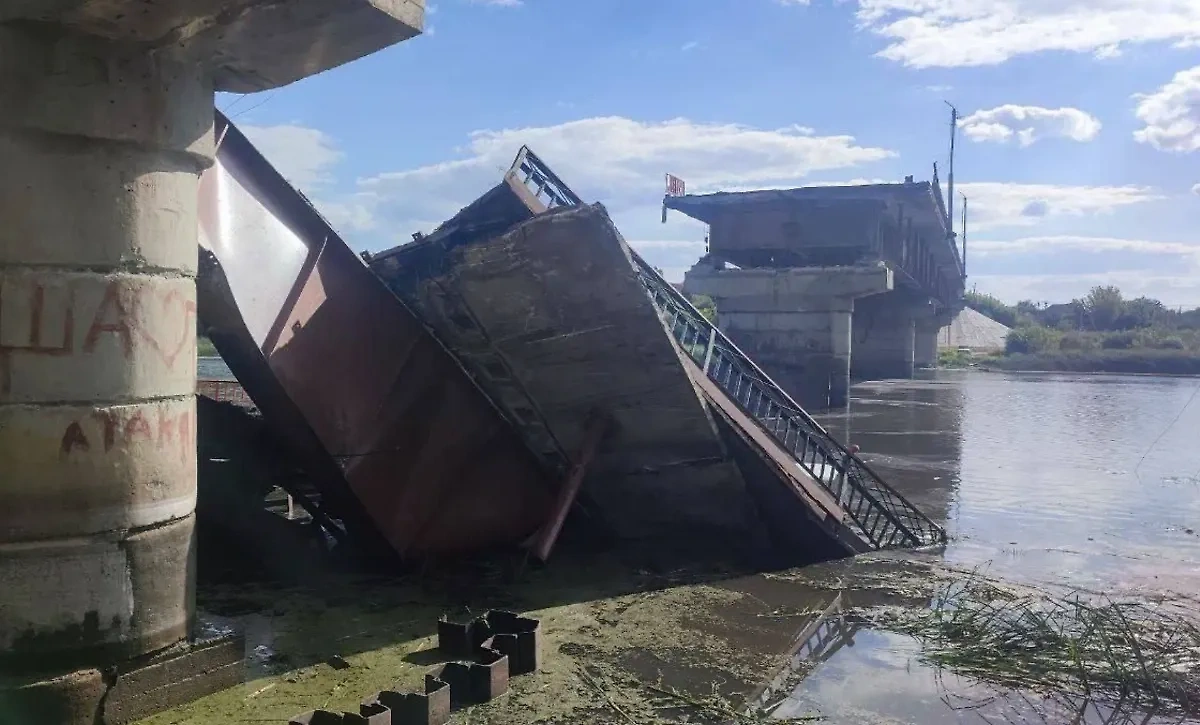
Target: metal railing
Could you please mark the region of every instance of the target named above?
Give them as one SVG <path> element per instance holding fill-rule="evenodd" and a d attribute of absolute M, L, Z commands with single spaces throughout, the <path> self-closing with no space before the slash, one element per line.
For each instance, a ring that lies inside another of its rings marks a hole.
<path fill-rule="evenodd" d="M 562 206 L 575 206 L 583 203 L 528 147 L 522 147 L 508 172 L 516 177 L 547 210 Z"/>
<path fill-rule="evenodd" d="M 677 291 L 635 253 L 634 257 L 640 277 L 678 344 L 733 401 L 791 454 L 797 465 L 831 494 L 846 512 L 861 536 L 876 549 L 944 544 L 946 537 L 944 530 L 888 485 L 860 459 L 831 436 Z"/>

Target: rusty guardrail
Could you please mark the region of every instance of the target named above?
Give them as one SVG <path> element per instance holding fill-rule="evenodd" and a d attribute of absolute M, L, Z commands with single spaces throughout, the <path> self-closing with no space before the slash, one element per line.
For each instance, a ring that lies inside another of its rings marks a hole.
<path fill-rule="evenodd" d="M 648 292 L 662 313 L 673 336 L 679 345 L 732 400 L 790 452 L 798 465 L 833 496 L 848 514 L 861 535 L 876 549 L 944 544 L 946 535 L 943 529 L 887 484 L 868 466 L 827 432 L 671 285 L 638 255 L 633 253 L 639 275 Z"/>

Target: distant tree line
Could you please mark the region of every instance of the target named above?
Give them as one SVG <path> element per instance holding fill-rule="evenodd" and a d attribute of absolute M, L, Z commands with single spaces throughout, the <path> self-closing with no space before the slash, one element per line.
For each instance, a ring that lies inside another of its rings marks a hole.
<path fill-rule="evenodd" d="M 1030 354 L 1079 354 L 1125 350 L 1160 351 L 1164 354 L 1193 355 L 1200 352 L 1200 309 L 1182 310 L 1170 309 L 1157 299 L 1142 297 L 1126 299 L 1116 286 L 1096 286 L 1085 296 L 1067 303 L 1055 304 L 1026 300 L 1010 306 L 991 295 L 971 291 L 966 294 L 967 306 L 1012 329 L 1006 339 L 1006 352 L 1011 355 Z"/>

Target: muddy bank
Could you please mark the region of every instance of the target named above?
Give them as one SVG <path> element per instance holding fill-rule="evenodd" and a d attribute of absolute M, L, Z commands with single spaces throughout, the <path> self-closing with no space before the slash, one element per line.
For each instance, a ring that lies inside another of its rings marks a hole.
<path fill-rule="evenodd" d="M 208 587 L 200 600 L 204 610 L 220 613 L 247 631 L 248 673 L 246 684 L 145 721 L 142 725 L 278 722 L 309 708 L 354 709 L 363 698 L 380 689 L 416 690 L 424 675 L 443 661 L 436 649 L 435 621 L 441 613 L 511 607 L 541 619 L 545 637 L 541 672 L 512 679 L 511 691 L 494 702 L 455 713 L 455 723 L 657 723 L 765 721 L 771 717 L 845 723 L 974 722 L 987 715 L 1018 723 L 1089 710 L 1081 722 L 1113 722 L 1114 708 L 1149 722 L 1181 722 L 1177 717 L 1158 719 L 1116 697 L 1084 698 L 1078 682 L 1013 683 L 1010 668 L 952 667 L 935 658 L 921 616 L 946 588 L 978 574 L 943 565 L 929 555 L 874 555 L 783 572 L 745 575 L 732 571 L 638 572 L 613 561 L 560 558 L 553 568 L 539 571 L 479 565 L 436 577 L 400 579 L 344 578 L 317 588 L 256 586 Z M 1015 597 L 1035 590 L 996 584 Z M 1171 605 L 1185 608 L 1195 603 L 1182 598 Z"/>
<path fill-rule="evenodd" d="M 246 629 L 249 655 L 247 684 L 148 720 L 144 724 L 279 721 L 310 708 L 353 709 L 363 697 L 383 688 L 417 689 L 424 674 L 441 661 L 436 650 L 435 622 L 443 612 L 508 607 L 540 617 L 545 638 L 543 669 L 537 674 L 514 678 L 511 692 L 493 703 L 456 714 L 456 722 L 529 723 L 717 721 L 723 708 L 737 710 L 786 655 L 797 627 L 827 609 L 839 594 L 871 606 L 918 605 L 931 582 L 931 564 L 902 562 L 886 565 L 890 574 L 856 578 L 851 562 L 828 564 L 785 575 L 745 576 L 733 571 L 649 572 L 631 570 L 618 562 L 561 558 L 549 570 L 515 570 L 478 566 L 447 576 L 402 579 L 346 578 L 315 588 L 242 584 L 202 589 L 200 606 Z"/>

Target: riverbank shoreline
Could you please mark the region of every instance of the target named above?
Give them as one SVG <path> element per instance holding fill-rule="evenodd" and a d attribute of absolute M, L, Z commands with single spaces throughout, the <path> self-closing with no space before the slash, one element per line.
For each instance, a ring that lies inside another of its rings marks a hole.
<path fill-rule="evenodd" d="M 1018 372 L 1129 375 L 1184 377 L 1200 377 L 1200 355 L 1189 351 L 1144 349 L 1044 353 L 1022 353 L 991 357 L 971 361 L 971 367 L 993 371 Z"/>
<path fill-rule="evenodd" d="M 979 364 L 966 368 L 942 368 L 942 370 L 973 370 L 985 373 L 994 374 L 1035 375 L 1061 375 L 1099 377 L 1103 376 L 1110 377 L 1155 378 L 1168 378 L 1195 379 L 1200 378 L 1200 373 L 1168 373 L 1154 372 L 1090 371 L 1059 369 L 1012 369 Z"/>

